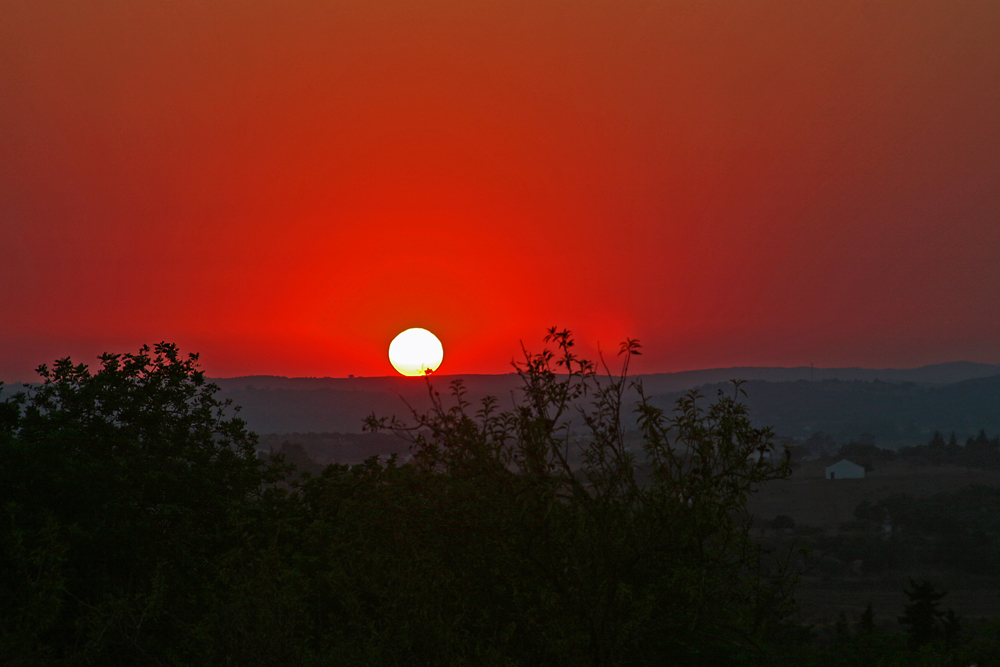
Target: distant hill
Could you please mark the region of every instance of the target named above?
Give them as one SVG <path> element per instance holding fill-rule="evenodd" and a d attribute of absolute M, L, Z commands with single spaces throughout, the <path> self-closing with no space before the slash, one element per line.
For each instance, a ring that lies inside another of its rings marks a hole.
<path fill-rule="evenodd" d="M 708 396 L 733 378 L 747 379 L 748 402 L 758 423 L 773 425 L 778 434 L 801 438 L 822 430 L 841 443 L 869 434 L 880 444 L 895 445 L 926 441 L 934 429 L 955 430 L 961 438 L 985 428 L 992 433 L 1000 430 L 1000 365 L 957 362 L 910 369 L 836 369 L 741 367 L 636 376 L 646 392 L 659 405 L 669 408 L 684 391 L 698 387 Z M 421 411 L 431 407 L 424 378 L 385 377 L 365 378 L 289 378 L 269 376 L 215 379 L 227 397 L 244 408 L 241 414 L 258 433 L 360 432 L 363 418 L 370 414 L 408 416 L 408 405 Z M 451 381 L 462 380 L 473 403 L 488 395 L 498 396 L 503 406 L 511 406 L 511 395 L 521 384 L 516 374 L 494 375 L 435 376 L 430 379 L 435 390 L 447 395 Z"/>
<path fill-rule="evenodd" d="M 965 362 L 950 362 L 909 369 L 868 369 L 853 367 L 844 368 L 780 367 L 738 367 L 646 375 L 640 376 L 647 393 L 659 393 L 673 391 L 683 391 L 711 383 L 724 382 L 734 379 L 777 382 L 837 380 L 844 381 L 855 381 L 911 382 L 921 384 L 948 384 L 970 379 L 1000 375 L 1000 365 Z"/>
<path fill-rule="evenodd" d="M 289 378 L 265 376 L 243 378 L 213 379 L 222 389 L 220 395 L 243 407 L 240 416 L 246 420 L 250 428 L 260 433 L 320 433 L 324 432 L 361 433 L 364 418 L 373 413 L 379 416 L 409 417 L 409 405 L 420 412 L 431 408 L 427 381 L 423 378 L 387 377 L 343 379 L 339 378 Z M 468 397 L 476 402 L 486 395 L 493 395 L 504 400 L 505 405 L 511 405 L 510 394 L 521 383 L 516 375 L 471 375 L 467 376 L 434 376 L 431 381 L 433 388 L 443 394 L 449 394 L 451 381 L 461 379 L 468 391 Z"/>
<path fill-rule="evenodd" d="M 1000 364 L 987 364 L 971 362 L 951 362 L 910 369 L 818 368 L 806 367 L 735 367 L 640 375 L 636 376 L 650 392 L 682 391 L 707 384 L 738 378 L 744 380 L 765 380 L 775 382 L 806 380 L 856 380 L 898 382 L 912 382 L 922 384 L 945 384 L 1000 374 Z M 423 391 L 424 383 L 422 379 L 391 376 L 348 378 L 314 377 L 292 378 L 280 376 L 245 376 L 229 378 L 216 378 L 212 380 L 225 389 L 248 387 L 283 389 L 330 389 L 354 391 L 394 391 L 408 393 L 417 387 L 419 392 Z M 435 384 L 445 387 L 454 379 L 461 379 L 471 391 L 504 394 L 519 384 L 515 373 L 497 375 L 437 375 L 432 378 Z"/>
<path fill-rule="evenodd" d="M 749 381 L 742 386 L 748 395 L 745 399 L 756 424 L 772 426 L 778 435 L 803 438 L 821 430 L 840 444 L 869 437 L 882 447 L 926 443 L 934 430 L 941 430 L 946 437 L 954 430 L 961 441 L 984 428 L 993 436 L 1000 432 L 1000 375 L 941 385 L 859 380 L 845 381 L 838 380 L 781 382 Z M 652 403 L 665 408 L 672 407 L 682 391 L 655 395 Z M 716 383 L 701 387 L 700 391 L 708 397 L 716 395 L 719 390 L 731 391 L 731 385 Z"/>
<path fill-rule="evenodd" d="M 748 403 L 757 422 L 773 426 L 778 434 L 801 438 L 822 430 L 841 443 L 869 434 L 880 445 L 924 443 L 935 428 L 948 433 L 954 429 L 961 439 L 985 427 L 992 435 L 1000 431 L 1000 365 L 954 362 L 912 369 L 810 368 L 739 367 L 636 376 L 655 403 L 669 409 L 682 392 L 698 387 L 709 397 L 733 378 L 747 380 Z M 408 405 L 419 411 L 430 408 L 427 383 L 423 378 L 386 377 L 344 378 L 290 378 L 271 375 L 213 379 L 221 388 L 221 396 L 243 407 L 240 415 L 254 431 L 262 434 L 361 433 L 363 419 L 368 415 L 408 417 Z M 448 395 L 450 382 L 461 379 L 467 389 L 467 398 L 475 403 L 488 394 L 498 397 L 503 407 L 509 407 L 520 382 L 516 374 L 492 375 L 433 376 L 430 381 L 435 390 Z M 22 387 L 16 385 L 3 388 L 3 396 Z"/>

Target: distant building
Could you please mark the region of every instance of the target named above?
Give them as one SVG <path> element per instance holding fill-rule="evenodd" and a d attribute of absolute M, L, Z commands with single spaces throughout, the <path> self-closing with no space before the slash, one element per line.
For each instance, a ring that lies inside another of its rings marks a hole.
<path fill-rule="evenodd" d="M 825 475 L 826 479 L 855 479 L 864 478 L 865 474 L 865 470 L 863 466 L 858 465 L 845 459 L 825 468 Z"/>

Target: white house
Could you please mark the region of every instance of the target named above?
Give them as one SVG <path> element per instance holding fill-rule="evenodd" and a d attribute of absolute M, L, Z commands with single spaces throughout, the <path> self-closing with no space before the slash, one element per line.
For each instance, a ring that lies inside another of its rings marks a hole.
<path fill-rule="evenodd" d="M 826 479 L 853 479 L 864 478 L 865 474 L 865 470 L 863 466 L 858 465 L 845 459 L 825 468 L 825 475 Z"/>

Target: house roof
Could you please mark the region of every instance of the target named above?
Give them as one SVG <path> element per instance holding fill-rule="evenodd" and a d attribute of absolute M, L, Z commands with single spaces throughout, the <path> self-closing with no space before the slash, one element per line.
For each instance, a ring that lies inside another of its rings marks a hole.
<path fill-rule="evenodd" d="M 845 467 L 858 468 L 863 469 L 863 467 L 850 461 L 846 459 L 841 459 L 841 460 L 829 466 L 827 466 L 827 470 L 840 467 L 841 468 Z"/>

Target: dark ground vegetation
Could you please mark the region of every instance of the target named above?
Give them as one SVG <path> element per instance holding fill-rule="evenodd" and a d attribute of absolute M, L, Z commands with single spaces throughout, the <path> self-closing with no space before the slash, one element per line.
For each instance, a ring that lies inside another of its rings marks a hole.
<path fill-rule="evenodd" d="M 67 359 L 39 368 L 44 384 L 0 403 L 0 662 L 7 665 L 693 665 L 706 664 L 955 665 L 997 658 L 996 626 L 982 626 L 975 636 L 939 606 L 943 596 L 930 583 L 912 582 L 910 628 L 930 628 L 926 640 L 880 630 L 870 608 L 856 626 L 846 619 L 832 639 L 792 620 L 795 560 L 790 550 L 764 548 L 753 534 L 746 501 L 756 488 L 790 470 L 767 430 L 753 427 L 736 387 L 709 400 L 691 392 L 667 412 L 641 397 L 636 406 L 623 405 L 629 359 L 640 350 L 633 340 L 623 345 L 620 373 L 577 358 L 568 332 L 552 330 L 546 340 L 554 349 L 527 355 L 517 369 L 524 385 L 514 410 L 499 411 L 491 400 L 470 406 L 458 384 L 445 397 L 430 389 L 434 408 L 404 421 L 371 417 L 369 428 L 390 430 L 408 439 L 413 457 L 406 465 L 372 458 L 360 465 L 330 465 L 312 474 L 296 472 L 281 459 L 258 459 L 255 437 L 197 368 L 197 358 L 167 343 L 133 354 L 105 355 L 96 373 Z M 872 505 L 858 515 L 858 524 L 878 523 L 882 510 L 904 517 L 897 505 Z M 623 415 L 640 419 L 640 446 L 624 436 Z M 980 545 L 974 530 L 963 538 Z"/>

